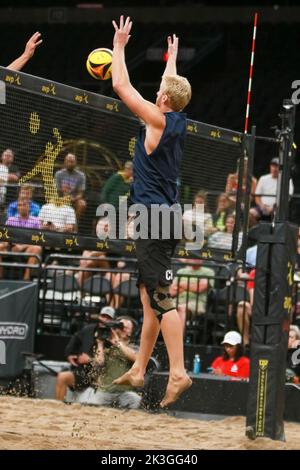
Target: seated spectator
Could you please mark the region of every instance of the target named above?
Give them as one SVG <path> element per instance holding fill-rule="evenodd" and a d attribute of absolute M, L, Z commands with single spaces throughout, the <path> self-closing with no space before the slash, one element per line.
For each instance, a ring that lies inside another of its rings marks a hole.
<path fill-rule="evenodd" d="M 226 185 L 225 191 L 228 195 L 231 201 L 234 203 L 236 202 L 236 195 L 238 190 L 239 168 L 235 173 L 231 174 L 228 175 Z M 243 174 L 242 189 L 244 194 L 246 193 L 246 189 L 248 172 L 248 164 L 247 159 L 244 164 Z M 250 190 L 251 198 L 255 193 L 257 182 L 256 178 L 253 175 L 251 178 L 251 186 Z"/>
<path fill-rule="evenodd" d="M 225 376 L 231 376 L 237 378 L 249 378 L 250 372 L 250 363 L 249 358 L 243 356 L 242 341 L 242 337 L 238 332 L 234 331 L 230 331 L 225 334 L 224 339 L 222 343 L 224 347 L 223 355 L 216 358 L 211 365 L 212 373 L 216 375 Z"/>
<path fill-rule="evenodd" d="M 257 208 L 262 218 L 270 220 L 270 219 L 274 212 L 274 208 L 276 201 L 277 184 L 278 180 L 279 170 L 279 159 L 275 157 L 271 160 L 270 167 L 270 173 L 260 177 L 256 188 L 255 195 L 256 193 L 255 201 Z M 294 191 L 292 180 L 290 180 L 289 190 L 289 194 L 292 195 Z"/>
<path fill-rule="evenodd" d="M 41 222 L 42 229 L 47 230 L 61 232 L 76 232 L 77 228 L 76 214 L 73 208 L 67 205 L 63 204 L 55 204 L 54 202 L 50 202 L 50 203 L 43 205 L 39 214 L 39 218 Z"/>
<path fill-rule="evenodd" d="M 1 157 L 1 161 L 2 165 L 6 166 L 8 170 L 8 183 L 17 183 L 20 178 L 20 171 L 18 167 L 13 163 L 14 161 L 14 153 L 11 149 L 8 149 L 4 150 Z"/>
<path fill-rule="evenodd" d="M 29 215 L 29 201 L 26 199 L 18 199 L 18 215 L 13 217 L 9 217 L 6 222 L 6 226 L 20 227 L 18 228 L 40 229 L 40 222 L 38 218 Z M 2 242 L 4 243 L 0 243 L 0 251 L 10 251 L 17 253 L 26 253 L 32 255 L 36 255 L 41 256 L 42 252 L 42 247 L 33 245 L 21 244 L 14 244 L 12 245 L 7 242 Z M 36 256 L 28 257 L 28 264 L 31 265 L 38 264 L 38 260 Z M 30 280 L 31 274 L 31 270 L 27 268 L 24 273 L 24 280 Z M 0 277 L 3 278 L 3 267 L 0 270 Z M 0 260 L 1 263 L 1 257 Z"/>
<path fill-rule="evenodd" d="M 189 222 L 189 227 L 198 225 L 202 230 L 202 223 L 204 226 L 204 236 L 206 237 L 211 234 L 213 230 L 212 215 L 207 212 L 207 194 L 203 191 L 199 191 L 195 196 L 193 202 L 193 209 L 187 210 L 183 213 L 183 222 Z M 196 209 L 196 205 L 203 205 L 203 221 L 201 213 L 197 218 Z M 192 233 L 191 236 L 187 239 L 192 239 Z"/>
<path fill-rule="evenodd" d="M 7 191 L 8 175 L 8 169 L 5 165 L 1 164 L 0 165 L 0 205 L 4 205 L 5 203 L 6 195 Z"/>
<path fill-rule="evenodd" d="M 6 221 L 6 225 L 10 226 L 26 228 L 35 229 L 41 229 L 41 223 L 38 217 L 30 215 L 30 201 L 27 199 L 19 198 L 17 202 L 17 214 L 14 216 L 10 216 Z"/>
<path fill-rule="evenodd" d="M 176 277 L 170 287 L 170 295 L 178 298 L 178 305 L 177 309 L 182 322 L 183 331 L 185 327 L 186 318 L 193 319 L 200 315 L 204 314 L 206 310 L 207 299 L 207 295 L 209 288 L 214 286 L 214 272 L 210 267 L 203 266 L 203 261 L 198 259 L 191 260 L 193 265 L 180 268 L 177 272 Z"/>
<path fill-rule="evenodd" d="M 212 216 L 213 226 L 213 232 L 220 231 L 225 231 L 225 221 L 228 215 L 232 214 L 233 207 L 232 202 L 229 197 L 226 193 L 221 193 L 218 198 L 217 201 L 217 207 L 215 212 Z"/>
<path fill-rule="evenodd" d="M 257 251 L 258 247 L 257 244 L 253 246 L 248 248 L 246 252 L 246 262 L 249 267 L 255 267 L 256 265 Z"/>
<path fill-rule="evenodd" d="M 63 197 L 63 196 L 67 197 L 68 196 L 76 212 L 77 218 L 78 220 L 86 208 L 86 202 L 84 199 L 84 194 L 86 187 L 86 177 L 84 173 L 76 169 L 77 164 L 77 160 L 75 154 L 69 153 L 65 156 L 64 163 L 64 169 L 60 170 L 55 173 L 55 180 L 59 196 Z"/>
<path fill-rule="evenodd" d="M 73 336 L 67 346 L 66 353 L 68 360 L 72 366 L 71 371 L 60 373 L 57 378 L 56 389 L 56 399 L 63 400 L 68 386 L 76 391 L 85 390 L 78 400 L 82 403 L 105 405 L 112 405 L 124 408 L 139 408 L 141 397 L 129 386 L 117 385 L 112 382 L 121 375 L 128 371 L 135 360 L 137 352 L 134 346 L 129 343 L 133 333 L 135 321 L 129 317 L 121 317 L 117 320 L 124 324 L 123 328 L 105 328 L 105 323 L 112 321 L 114 317 L 114 309 L 105 306 L 101 311 L 98 323 L 88 326 Z"/>
<path fill-rule="evenodd" d="M 290 325 L 289 332 L 288 348 L 287 357 L 287 368 L 293 371 L 296 376 L 300 378 L 300 330 L 298 326 L 294 325 Z"/>
<path fill-rule="evenodd" d="M 226 250 L 230 251 L 232 248 L 233 233 L 235 224 L 235 215 L 227 215 L 225 222 L 225 231 L 218 231 L 210 236 L 208 240 L 207 247 L 210 248 Z M 238 249 L 240 248 L 242 241 L 243 233 L 239 231 L 238 240 Z"/>
<path fill-rule="evenodd" d="M 29 215 L 34 217 L 38 217 L 40 210 L 40 205 L 32 201 L 33 192 L 33 188 L 31 185 L 25 184 L 20 187 L 18 198 L 19 199 L 24 199 L 29 201 Z M 17 215 L 18 213 L 18 201 L 17 201 L 10 203 L 7 209 L 7 216 L 9 217 L 13 217 Z"/>
<path fill-rule="evenodd" d="M 128 197 L 130 189 L 130 185 L 133 179 L 132 177 L 133 173 L 133 165 L 131 161 L 127 161 L 124 165 L 123 169 L 111 175 L 105 183 L 102 189 L 101 195 L 101 199 L 102 203 L 108 203 L 112 205 L 116 208 L 120 207 L 119 206 L 119 197 Z"/>

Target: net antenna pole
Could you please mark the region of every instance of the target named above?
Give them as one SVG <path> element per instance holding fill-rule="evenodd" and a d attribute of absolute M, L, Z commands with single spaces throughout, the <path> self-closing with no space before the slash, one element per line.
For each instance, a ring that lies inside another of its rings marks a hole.
<path fill-rule="evenodd" d="M 250 108 L 251 94 L 252 83 L 254 64 L 255 51 L 256 37 L 257 23 L 258 13 L 256 12 L 254 16 L 254 25 L 253 30 L 252 47 L 250 65 L 249 75 L 248 88 L 247 100 L 246 113 L 245 120 L 244 133 L 247 134 L 248 132 L 249 112 Z"/>
<path fill-rule="evenodd" d="M 243 205 L 249 208 L 249 203 L 251 196 L 251 179 L 253 168 L 253 160 L 248 163 L 248 157 L 245 145 L 244 144 L 243 155 L 239 158 L 238 169 L 238 187 L 236 203 L 236 222 L 234 227 L 232 245 L 231 252 L 232 250 L 232 258 L 239 250 L 239 241 L 240 223 Z M 245 140 L 248 136 L 249 112 L 250 110 L 251 92 L 254 64 L 256 35 L 258 13 L 256 12 L 254 16 L 254 23 L 252 41 L 252 47 L 250 65 L 248 87 L 247 101 L 245 121 L 244 132 Z M 244 267 L 245 265 L 245 257 L 246 253 L 245 248 L 247 239 L 244 231 L 242 249 L 238 256 L 243 256 Z M 247 171 L 247 182 L 246 187 L 247 191 L 244 195 L 243 188 L 244 175 Z M 243 230 L 245 230 L 246 224 L 248 228 L 248 215 L 247 217 L 247 223 L 243 225 Z M 249 169 L 249 163 L 251 164 Z"/>

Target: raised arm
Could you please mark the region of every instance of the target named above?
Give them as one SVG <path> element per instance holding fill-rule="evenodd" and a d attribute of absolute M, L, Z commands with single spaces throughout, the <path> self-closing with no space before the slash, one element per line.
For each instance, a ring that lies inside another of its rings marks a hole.
<path fill-rule="evenodd" d="M 129 76 L 125 60 L 125 48 L 129 40 L 132 23 L 128 16 L 124 23 L 124 17 L 120 16 L 120 26 L 113 20 L 113 25 L 115 29 L 115 33 L 113 43 L 112 74 L 112 79 L 113 89 L 123 102 L 127 105 L 129 109 L 146 123 L 154 127 L 164 127 L 165 123 L 165 119 L 164 116 L 157 107 L 157 106 L 144 99 L 132 85 Z"/>
<path fill-rule="evenodd" d="M 165 69 L 163 76 L 173 75 L 177 75 L 177 68 L 176 64 L 178 51 L 178 41 L 179 41 L 178 37 L 174 34 L 173 33 L 173 38 L 169 35 L 167 39 L 168 43 L 168 52 L 167 50 L 168 57 Z"/>
<path fill-rule="evenodd" d="M 22 55 L 11 63 L 11 64 L 7 66 L 7 68 L 16 71 L 20 71 L 33 55 L 37 47 L 42 43 L 42 39 L 40 39 L 41 35 L 39 32 L 37 32 L 33 34 L 33 35 L 26 44 L 25 49 Z"/>

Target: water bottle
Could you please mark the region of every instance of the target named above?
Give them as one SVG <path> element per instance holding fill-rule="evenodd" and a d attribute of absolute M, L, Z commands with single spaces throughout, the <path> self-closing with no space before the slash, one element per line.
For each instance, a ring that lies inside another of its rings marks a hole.
<path fill-rule="evenodd" d="M 201 368 L 201 362 L 199 354 L 195 354 L 194 358 L 193 367 L 193 373 L 196 375 L 200 374 Z"/>

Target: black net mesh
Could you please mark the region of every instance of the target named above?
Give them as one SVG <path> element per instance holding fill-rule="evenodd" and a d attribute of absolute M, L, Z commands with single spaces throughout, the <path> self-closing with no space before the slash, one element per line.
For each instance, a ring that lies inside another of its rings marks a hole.
<path fill-rule="evenodd" d="M 1 153 L 8 148 L 14 151 L 14 166 L 9 171 L 17 176 L 16 181 L 11 181 L 2 164 L 0 171 L 2 181 L 1 190 L 1 225 L 5 226 L 10 213 L 8 209 L 12 203 L 18 201 L 20 186 L 31 185 L 34 189 L 32 200 L 39 205 L 41 211 L 37 215 L 40 221 L 40 227 L 29 225 L 29 229 L 51 229 L 52 233 L 74 233 L 78 237 L 76 246 L 85 247 L 87 237 L 97 240 L 96 229 L 97 224 L 96 209 L 103 200 L 103 189 L 109 177 L 122 169 L 125 162 L 132 159 L 139 123 L 119 101 L 97 95 L 23 74 L 12 73 L 0 67 L 0 77 L 6 88 L 5 104 L 0 105 L 0 119 L 1 123 L 0 144 Z M 180 183 L 181 203 L 192 203 L 196 192 L 205 191 L 205 213 L 212 214 L 216 211 L 218 195 L 225 191 L 228 174 L 236 172 L 238 161 L 242 154 L 241 134 L 189 120 Z M 57 172 L 64 168 L 64 159 L 67 153 L 75 154 L 77 158 L 77 171 L 75 180 L 61 184 L 66 178 L 65 174 L 57 187 Z M 73 199 L 79 194 L 78 198 L 84 200 L 84 206 L 79 209 Z M 58 244 L 58 237 L 53 241 L 49 237 L 47 243 Z M 18 234 L 19 240 L 28 237 L 23 230 L 22 235 Z M 124 196 L 129 191 L 129 185 L 124 190 Z M 232 197 L 232 210 L 234 210 L 234 197 Z"/>

